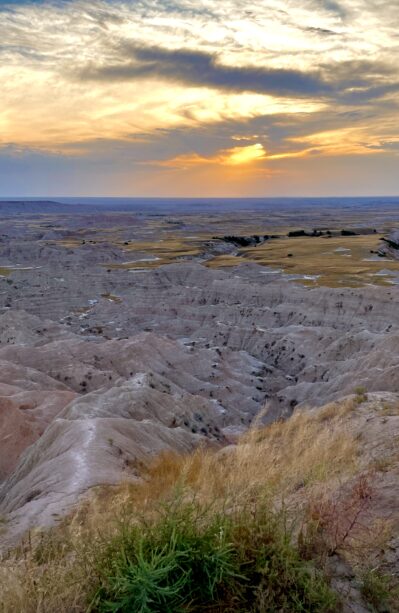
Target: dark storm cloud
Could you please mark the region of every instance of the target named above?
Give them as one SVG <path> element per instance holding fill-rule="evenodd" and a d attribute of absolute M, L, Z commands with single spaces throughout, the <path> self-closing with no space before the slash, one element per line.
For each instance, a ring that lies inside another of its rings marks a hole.
<path fill-rule="evenodd" d="M 342 104 L 351 105 L 363 105 L 390 95 L 395 94 L 399 91 L 399 82 L 397 78 L 397 70 L 393 65 L 380 61 L 355 60 L 336 63 L 319 65 L 327 82 L 334 84 L 334 88 L 336 93 L 335 99 Z"/>
<path fill-rule="evenodd" d="M 78 76 L 81 80 L 112 81 L 126 81 L 147 78 L 154 78 L 196 86 L 210 87 L 230 91 L 249 91 L 284 96 L 332 98 L 343 104 L 361 104 L 399 91 L 399 82 L 391 79 L 392 67 L 379 62 L 362 61 L 322 64 L 312 71 L 306 72 L 293 69 L 279 69 L 251 66 L 232 66 L 221 63 L 217 54 L 184 49 L 172 50 L 159 47 L 150 47 L 122 44 L 117 50 L 117 60 L 112 63 L 99 65 L 90 65 L 79 72 Z"/>
<path fill-rule="evenodd" d="M 231 91 L 250 91 L 283 95 L 293 95 L 304 96 L 323 95 L 331 92 L 331 86 L 323 80 L 322 76 L 317 72 L 307 73 L 292 69 L 276 69 L 252 66 L 237 67 L 221 64 L 218 60 L 218 56 L 199 51 L 183 50 L 172 50 L 156 47 L 138 47 L 130 45 L 124 45 L 122 49 L 122 56 L 125 61 L 101 66 L 90 66 L 83 70 L 79 75 L 81 79 L 106 81 L 115 80 L 125 81 L 148 77 L 154 77 L 192 85 L 208 86 Z"/>
<path fill-rule="evenodd" d="M 356 91 L 352 91 L 339 97 L 341 102 L 349 104 L 368 104 L 371 100 L 381 98 L 393 94 L 397 94 L 399 91 L 399 83 L 397 80 L 396 82 L 372 86 Z"/>

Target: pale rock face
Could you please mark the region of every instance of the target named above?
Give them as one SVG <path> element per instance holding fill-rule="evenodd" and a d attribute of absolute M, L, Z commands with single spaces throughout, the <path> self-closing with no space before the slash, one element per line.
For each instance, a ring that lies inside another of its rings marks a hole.
<path fill-rule="evenodd" d="M 369 391 L 399 393 L 399 333 L 398 288 L 331 289 L 323 288 L 311 289 L 289 283 L 281 273 L 273 275 L 261 274 L 266 270 L 252 263 L 226 271 L 212 270 L 193 262 L 166 266 L 135 275 L 126 270 L 110 274 L 107 289 L 121 298 L 119 303 L 104 299 L 104 272 L 87 273 L 90 281 L 85 284 L 77 268 L 61 267 L 56 277 L 40 269 L 35 274 L 36 283 L 48 283 L 48 292 L 21 300 L 18 309 L 5 309 L 0 316 L 0 479 L 0 513 L 9 515 L 8 544 L 33 525 L 49 525 L 93 485 L 137 479 L 142 465 L 161 450 L 191 451 L 197 444 L 222 445 L 250 423 L 267 404 L 266 421 L 291 414 L 295 406 L 319 406 L 353 392 L 356 387 L 363 386 Z M 16 295 L 33 288 L 27 273 L 19 272 Z M 73 309 L 82 302 L 89 307 L 82 313 Z"/>
<path fill-rule="evenodd" d="M 1 435 L 0 446 L 0 480 L 6 478 L 15 468 L 22 451 L 37 440 L 43 433 L 47 426 L 62 409 L 76 396 L 74 392 L 53 390 L 29 391 L 21 390 L 17 388 L 11 389 L 0 384 L 0 431 Z"/>

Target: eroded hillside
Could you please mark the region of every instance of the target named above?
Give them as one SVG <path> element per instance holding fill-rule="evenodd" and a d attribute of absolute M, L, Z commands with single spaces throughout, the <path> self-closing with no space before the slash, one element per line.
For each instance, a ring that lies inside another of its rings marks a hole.
<path fill-rule="evenodd" d="M 191 607 L 204 601 L 204 593 L 191 592 L 188 583 L 181 583 L 176 595 L 161 592 L 176 579 L 166 566 L 188 537 L 196 542 L 196 556 L 205 548 L 203 564 L 208 564 L 206 550 L 210 542 L 217 543 L 218 560 L 242 560 L 241 572 L 257 583 L 260 575 L 250 569 L 253 556 L 261 565 L 261 541 L 267 538 L 269 570 L 252 593 L 242 587 L 238 574 L 234 579 L 222 567 L 215 573 L 213 599 L 206 606 L 211 610 L 229 610 L 233 601 L 235 611 L 262 611 L 265 604 L 269 607 L 283 606 L 283 611 L 298 611 L 298 596 L 309 611 L 397 611 L 399 583 L 398 501 L 399 489 L 399 396 L 392 394 L 366 394 L 360 391 L 355 395 L 314 410 L 297 411 L 289 420 L 264 427 L 255 426 L 235 444 L 226 446 L 221 450 L 203 448 L 193 453 L 168 452 L 141 467 L 142 480 L 117 486 L 95 488 L 79 508 L 49 532 L 37 530 L 30 533 L 20 548 L 8 555 L 0 567 L 0 585 L 3 596 L 3 610 L 27 613 L 39 610 L 49 612 L 105 610 L 113 600 L 122 612 L 132 610 L 126 602 L 145 602 L 147 597 L 149 610 L 158 610 L 155 600 L 163 594 L 165 608 L 172 602 L 184 604 L 191 597 Z M 172 525 L 174 548 L 166 540 L 158 553 L 158 567 L 147 566 L 145 583 L 138 570 L 136 579 L 123 561 L 126 556 L 146 556 L 145 550 L 138 549 L 150 538 L 153 548 Z M 162 572 L 166 582 L 147 583 L 152 572 Z M 229 558 L 239 543 L 239 558 Z M 279 572 L 269 576 L 270 566 Z M 229 541 L 224 544 L 222 534 L 227 534 Z"/>
<path fill-rule="evenodd" d="M 236 451 L 246 449 L 245 432 L 252 426 L 288 419 L 299 410 L 313 406 L 311 433 L 331 435 L 330 418 L 336 410 L 344 442 L 348 434 L 360 447 L 348 456 L 343 453 L 342 467 L 361 477 L 372 472 L 377 517 L 392 517 L 397 493 L 396 455 L 399 348 L 399 323 L 396 248 L 391 244 L 397 232 L 391 212 L 378 211 L 376 233 L 360 223 L 358 215 L 345 216 L 345 223 L 356 230 L 293 231 L 293 217 L 285 220 L 285 239 L 277 234 L 282 231 L 280 213 L 269 219 L 270 232 L 244 246 L 222 236 L 258 236 L 259 213 L 244 221 L 238 216 L 147 216 L 135 214 L 53 215 L 53 203 L 43 215 L 25 218 L 11 216 L 1 222 L 0 265 L 0 514 L 3 523 L 0 538 L 1 551 L 8 552 L 29 530 L 57 525 L 94 487 L 117 487 L 122 482 L 139 485 L 154 457 L 165 453 L 192 454 L 200 446 L 215 454 L 225 448 L 228 470 L 246 475 L 250 468 L 234 465 Z M 303 485 L 326 467 L 321 444 L 311 462 L 311 475 L 297 476 L 296 485 L 301 506 L 307 501 L 308 491 Z M 335 270 L 333 282 L 306 272 L 307 261 L 317 265 L 313 249 L 319 250 Z M 270 265 L 276 240 L 275 257 L 295 260 L 295 273 Z M 387 572 L 397 573 L 397 546 L 391 543 Z M 267 460 L 268 445 L 254 473 L 275 460 Z M 359 241 L 353 249 L 335 246 L 342 240 Z M 275 463 L 278 474 L 286 470 L 281 455 Z M 351 264 L 335 269 L 337 258 Z M 373 253 L 364 259 L 364 249 L 372 246 Z M 303 445 L 310 443 L 309 435 L 304 432 Z M 328 210 L 329 225 L 337 224 Z M 340 406 L 350 406 L 344 418 Z M 286 494 L 296 500 L 295 488 Z M 309 212 L 303 213 L 303 221 L 309 222 Z M 298 448 L 295 461 L 305 453 Z"/>

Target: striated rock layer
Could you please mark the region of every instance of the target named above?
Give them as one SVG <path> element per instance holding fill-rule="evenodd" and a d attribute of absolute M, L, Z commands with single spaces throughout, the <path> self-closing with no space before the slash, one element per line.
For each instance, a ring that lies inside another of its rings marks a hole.
<path fill-rule="evenodd" d="M 399 334 L 398 287 L 351 289 L 308 288 L 291 283 L 283 274 L 253 264 L 243 265 L 225 271 L 209 269 L 199 263 L 188 262 L 142 271 L 121 270 L 110 273 L 106 292 L 98 269 L 74 292 L 68 276 L 77 272 L 67 268 L 59 271 L 61 282 L 48 275 L 46 282 L 70 289 L 64 300 L 63 292 L 36 293 L 34 300 L 21 302 L 21 309 L 4 309 L 0 319 L 0 514 L 8 517 L 7 543 L 33 525 L 48 525 L 69 508 L 81 494 L 94 485 L 138 478 L 142 466 L 151 455 L 168 448 L 186 453 L 202 442 L 211 445 L 223 445 L 252 422 L 254 418 L 267 404 L 266 421 L 291 414 L 296 406 L 318 406 L 352 393 L 358 386 L 376 392 L 399 392 Z M 15 277 L 23 287 L 26 274 L 21 271 Z M 84 302 L 88 307 L 77 312 L 72 308 Z M 46 272 L 37 271 L 36 282 Z"/>

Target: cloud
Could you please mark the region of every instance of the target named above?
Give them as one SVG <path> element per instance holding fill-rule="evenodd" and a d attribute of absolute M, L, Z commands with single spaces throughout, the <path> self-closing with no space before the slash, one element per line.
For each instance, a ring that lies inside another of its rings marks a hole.
<path fill-rule="evenodd" d="M 339 2 L 335 0 L 317 0 L 317 4 L 326 10 L 339 16 L 340 17 L 345 17 L 347 14 L 347 9 Z"/>
<path fill-rule="evenodd" d="M 399 92 L 399 81 L 392 82 L 394 83 L 370 84 L 369 86 L 356 88 L 340 96 L 341 101 L 351 105 L 358 104 L 369 104 L 371 100 L 385 97 Z"/>
<path fill-rule="evenodd" d="M 291 96 L 313 98 L 331 98 L 347 104 L 360 104 L 399 91 L 399 81 L 391 80 L 395 70 L 393 66 L 381 61 L 357 60 L 338 62 L 322 63 L 316 68 L 307 72 L 294 69 L 276 68 L 249 65 L 235 66 L 222 63 L 219 55 L 188 49 L 178 49 L 174 50 L 153 46 L 141 46 L 125 43 L 118 47 L 118 62 L 91 64 L 78 71 L 78 76 L 81 81 L 114 82 L 126 82 L 147 79 L 170 81 L 188 86 L 205 87 L 234 92 L 242 91 L 262 93 L 277 96 Z"/>
<path fill-rule="evenodd" d="M 229 66 L 220 62 L 218 55 L 192 50 L 181 49 L 173 50 L 157 47 L 148 47 L 126 44 L 121 47 L 121 56 L 125 61 L 97 66 L 92 64 L 79 72 L 80 80 L 111 81 L 124 81 L 148 78 L 167 80 L 195 86 L 212 87 L 232 91 L 252 91 L 285 96 L 289 95 L 306 96 L 323 95 L 331 92 L 331 86 L 324 81 L 319 72 L 305 72 L 293 69 L 279 69 L 251 66 Z"/>
<path fill-rule="evenodd" d="M 340 34 L 339 33 L 335 31 L 330 29 L 317 27 L 309 26 L 305 28 L 306 31 L 324 36 L 337 36 Z"/>
<path fill-rule="evenodd" d="M 52 169 L 68 189 L 76 176 L 85 192 L 90 182 L 97 187 L 96 173 L 115 190 L 133 188 L 146 176 L 146 194 L 155 190 L 155 182 L 162 174 L 157 193 L 162 193 L 161 185 L 173 194 L 177 181 L 190 194 L 190 177 L 197 176 L 200 190 L 210 176 L 222 195 L 225 181 L 244 175 L 252 177 L 270 167 L 284 169 L 286 177 L 283 187 L 297 185 L 299 164 L 317 186 L 317 170 L 328 157 L 341 172 L 345 165 L 337 162 L 356 154 L 369 171 L 365 158 L 377 160 L 383 170 L 381 158 L 397 161 L 397 144 L 399 137 L 399 39 L 395 25 L 399 16 L 399 4 L 388 0 L 252 0 L 251 5 L 233 0 L 51 0 L 0 2 L 0 77 L 2 85 L 0 105 L 0 170 L 11 167 L 36 185 L 34 168 L 45 189 Z M 3 172 L 1 190 L 6 179 L 11 186 L 7 171 Z M 14 142 L 18 156 L 6 146 Z"/>
<path fill-rule="evenodd" d="M 239 146 L 219 151 L 208 157 L 200 155 L 197 153 L 185 154 L 161 161 L 153 162 L 155 165 L 173 168 L 186 168 L 191 167 L 212 165 L 223 166 L 249 166 L 267 159 L 267 155 L 263 145 L 259 143 L 246 146 Z"/>

